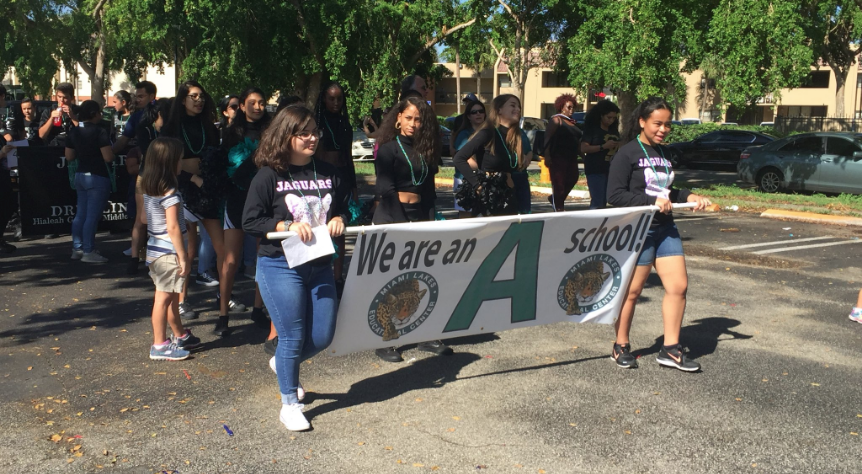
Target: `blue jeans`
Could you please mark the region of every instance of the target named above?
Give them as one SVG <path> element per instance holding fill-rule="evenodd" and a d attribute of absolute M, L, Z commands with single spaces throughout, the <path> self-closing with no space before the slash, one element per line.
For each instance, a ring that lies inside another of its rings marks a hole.
<path fill-rule="evenodd" d="M 336 325 L 337 303 L 332 265 L 315 266 L 304 264 L 293 268 L 289 267 L 284 257 L 257 257 L 257 282 L 265 305 L 268 309 L 279 338 L 275 356 L 277 376 L 283 404 L 298 403 L 297 392 L 301 362 L 310 358 L 322 351 L 332 342 Z"/>
<path fill-rule="evenodd" d="M 588 174 L 586 176 L 591 200 L 589 209 L 603 209 L 607 207 L 607 189 L 608 175 L 604 174 Z"/>
<path fill-rule="evenodd" d="M 217 259 L 211 239 L 206 230 L 203 224 L 203 220 L 198 223 L 198 230 L 200 238 L 198 256 L 198 275 L 216 267 L 217 263 Z M 213 276 L 218 279 L 218 270 Z"/>
<path fill-rule="evenodd" d="M 531 214 L 531 194 L 529 181 L 527 171 L 517 171 L 511 173 L 514 186 L 514 191 L 518 204 L 518 214 Z"/>
<path fill-rule="evenodd" d="M 111 189 L 111 183 L 109 178 L 87 173 L 75 173 L 75 186 L 77 193 L 77 205 L 76 214 L 72 223 L 73 250 L 81 250 L 85 253 L 93 252 L 95 248 L 95 236 L 98 224 L 106 207 Z"/>

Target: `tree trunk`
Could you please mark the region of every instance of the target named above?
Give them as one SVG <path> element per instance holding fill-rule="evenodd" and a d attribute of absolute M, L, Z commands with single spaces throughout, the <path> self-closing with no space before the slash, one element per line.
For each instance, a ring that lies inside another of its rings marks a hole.
<path fill-rule="evenodd" d="M 627 135 L 631 117 L 638 105 L 636 94 L 626 91 L 617 91 L 618 104 L 617 104 L 620 109 L 620 132 L 623 137 Z"/>
<path fill-rule="evenodd" d="M 91 100 L 97 101 L 100 105 L 104 107 L 106 102 L 105 77 L 105 72 L 107 59 L 106 54 L 106 36 L 104 32 L 104 27 L 101 18 L 102 14 L 100 12 L 100 19 L 97 24 L 98 29 L 97 38 L 98 44 L 94 72 L 91 78 Z"/>
<path fill-rule="evenodd" d="M 323 72 L 316 72 L 310 76 L 305 91 L 305 95 L 299 94 L 305 98 L 306 107 L 313 111 L 320 93 L 321 83 L 323 76 Z"/>
<path fill-rule="evenodd" d="M 483 98 L 482 100 L 481 77 L 482 71 L 477 68 L 476 75 L 476 85 L 477 91 L 476 96 L 480 101 L 484 102 Z"/>
<path fill-rule="evenodd" d="M 461 113 L 461 64 L 459 52 L 457 47 L 455 47 L 455 63 L 456 72 L 455 70 L 456 80 L 456 96 L 457 114 L 460 115 Z"/>
<path fill-rule="evenodd" d="M 833 116 L 843 118 L 845 117 L 845 91 L 848 73 L 848 69 L 841 70 L 841 68 L 837 66 L 832 66 L 836 80 L 835 109 Z"/>

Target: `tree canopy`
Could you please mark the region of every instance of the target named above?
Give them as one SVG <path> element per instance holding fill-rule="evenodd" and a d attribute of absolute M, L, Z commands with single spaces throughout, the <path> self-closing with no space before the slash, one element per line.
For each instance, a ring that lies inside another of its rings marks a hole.
<path fill-rule="evenodd" d="M 0 4 L 1 69 L 13 68 L 27 93 L 48 95 L 58 66 L 79 67 L 92 77 L 92 96 L 103 96 L 110 71 L 123 70 L 135 82 L 148 65 L 176 64 L 181 80 L 198 79 L 214 97 L 236 92 L 253 85 L 268 92 L 301 95 L 311 106 L 324 82 L 339 81 L 348 93 L 349 111 L 356 118 L 377 103 L 388 104 L 397 96 L 399 79 L 408 74 L 422 74 L 433 81 L 447 73 L 437 65 L 439 51 L 452 60 L 456 49 L 462 63 L 480 72 L 493 66 L 499 58 L 510 73 L 514 89 L 522 95 L 528 74 L 538 66 L 552 67 L 565 74 L 571 86 L 585 94 L 592 89 L 611 88 L 624 106 L 651 95 L 663 95 L 676 102 L 699 91 L 687 91 L 682 74 L 703 67 L 715 81 L 715 94 L 724 106 L 749 107 L 761 98 L 804 83 L 812 64 L 833 68 L 840 81 L 855 62 L 862 14 L 856 0 L 507 0 L 257 0 L 11 0 Z"/>

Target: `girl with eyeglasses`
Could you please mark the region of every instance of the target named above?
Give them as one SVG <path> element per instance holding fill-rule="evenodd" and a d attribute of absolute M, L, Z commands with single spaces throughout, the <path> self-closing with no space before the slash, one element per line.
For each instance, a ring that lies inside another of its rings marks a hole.
<path fill-rule="evenodd" d="M 215 114 L 215 104 L 210 96 L 197 81 L 186 81 L 179 87 L 171 108 L 168 119 L 161 131 L 161 136 L 176 138 L 184 143 L 184 154 L 181 164 L 182 170 L 178 179 L 179 187 L 185 206 L 185 218 L 188 222 L 188 248 L 189 262 L 197 256 L 198 239 L 197 226 L 198 222 L 202 223 L 211 239 L 217 256 L 218 268 L 221 268 L 224 255 L 223 235 L 220 208 L 223 198 L 217 190 L 219 178 L 222 170 L 215 170 L 212 162 L 203 163 L 204 156 L 213 148 L 219 146 L 220 136 L 214 124 Z M 197 315 L 186 300 L 188 283 L 187 278 L 180 299 L 180 316 L 184 319 L 196 319 Z M 213 332 L 219 336 L 226 336 L 228 332 L 228 319 L 226 314 L 221 314 Z"/>
<path fill-rule="evenodd" d="M 521 104 L 517 96 L 505 94 L 494 98 L 488 118 L 485 123 L 456 154 L 453 158 L 456 169 L 462 173 L 466 182 L 459 194 L 459 204 L 466 208 L 471 208 L 473 215 L 509 215 L 518 213 L 519 206 L 512 178 L 512 173 L 525 170 L 531 160 L 532 153 L 528 137 L 520 128 Z M 479 170 L 474 170 L 468 161 L 473 156 Z"/>
<path fill-rule="evenodd" d="M 258 253 L 257 276 L 260 291 L 279 336 L 274 362 L 282 400 L 282 406 L 279 419 L 289 431 L 309 430 L 310 425 L 302 413 L 304 392 L 298 381 L 301 362 L 324 350 L 332 341 L 336 325 L 337 302 L 331 255 L 291 267 L 286 261 L 280 241 L 266 239 L 267 232 L 282 231 L 296 232 L 302 241 L 312 240 L 312 227 L 325 226 L 331 238 L 342 236 L 348 216 L 349 188 L 333 165 L 315 157 L 321 133 L 311 111 L 303 107 L 287 107 L 278 113 L 264 132 L 255 156 L 255 162 L 260 168 L 251 183 L 243 212 L 243 230 L 261 240 Z"/>
<path fill-rule="evenodd" d="M 455 152 L 461 149 L 477 131 L 482 128 L 486 120 L 486 110 L 484 104 L 476 100 L 468 100 L 466 108 L 466 120 L 463 121 L 461 126 L 454 135 L 456 137 L 452 145 Z M 453 180 L 453 193 L 457 194 L 463 182 L 463 175 L 460 171 L 456 170 Z M 471 211 L 459 205 L 456 198 L 454 206 L 459 213 L 460 218 L 472 217 Z M 472 170 L 478 170 L 478 165 L 474 157 L 469 157 L 468 162 Z"/>
<path fill-rule="evenodd" d="M 270 118 L 266 111 L 266 96 L 261 89 L 253 87 L 244 91 L 238 99 L 240 105 L 230 126 L 224 130 L 222 147 L 229 152 L 227 173 L 230 178 L 230 186 L 226 197 L 224 223 L 224 239 L 225 255 L 220 273 L 220 314 L 229 314 L 235 275 L 242 259 L 243 245 L 245 234 L 242 228 L 242 214 L 249 187 L 257 171 L 257 167 L 254 162 L 254 154 L 259 145 L 263 133 L 270 122 Z M 252 311 L 252 320 L 261 325 L 269 326 L 269 322 L 263 311 L 263 303 L 259 292 L 256 288 L 254 305 Z"/>
<path fill-rule="evenodd" d="M 330 82 L 321 89 L 315 108 L 315 118 L 322 135 L 316 156 L 320 159 L 336 166 L 345 183 L 349 187 L 352 199 L 358 203 L 356 175 L 352 155 L 353 130 L 347 114 L 346 95 L 342 86 L 336 82 Z M 343 276 L 343 269 L 346 246 L 344 236 L 335 239 L 338 257 L 334 265 L 336 283 L 341 291 L 344 285 Z"/>

